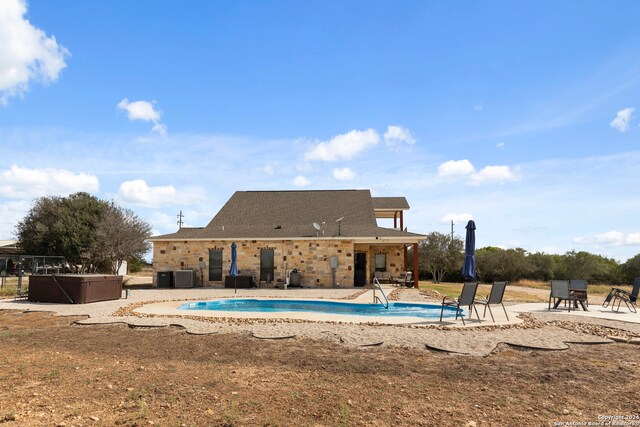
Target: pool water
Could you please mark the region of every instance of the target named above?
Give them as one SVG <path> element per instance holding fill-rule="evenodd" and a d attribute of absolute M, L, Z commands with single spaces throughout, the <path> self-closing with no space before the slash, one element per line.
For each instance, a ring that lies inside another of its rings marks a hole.
<path fill-rule="evenodd" d="M 432 319 L 440 317 L 441 304 L 429 304 L 394 302 L 390 302 L 388 310 L 380 304 L 370 304 L 309 300 L 250 299 L 222 299 L 224 300 L 194 302 L 184 304 L 178 309 L 187 310 L 201 310 L 247 312 L 305 312 L 329 314 L 370 316 L 415 317 Z M 444 307 L 443 318 L 455 317 L 456 309 L 452 307 Z"/>

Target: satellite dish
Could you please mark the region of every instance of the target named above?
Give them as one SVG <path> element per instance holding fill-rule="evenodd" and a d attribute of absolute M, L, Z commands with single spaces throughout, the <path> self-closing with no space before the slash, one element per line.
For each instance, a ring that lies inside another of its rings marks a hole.
<path fill-rule="evenodd" d="M 320 224 L 316 222 L 311 223 L 316 230 L 316 236 L 318 236 L 321 229 L 322 228 Z"/>

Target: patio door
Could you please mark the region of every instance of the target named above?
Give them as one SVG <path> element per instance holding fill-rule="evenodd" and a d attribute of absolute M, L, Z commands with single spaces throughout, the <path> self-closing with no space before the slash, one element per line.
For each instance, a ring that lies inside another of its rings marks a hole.
<path fill-rule="evenodd" d="M 209 252 L 209 281 L 222 281 L 222 268 L 223 254 L 222 250 L 213 250 L 212 248 Z"/>
<path fill-rule="evenodd" d="M 260 281 L 270 282 L 274 280 L 274 249 L 261 249 L 260 254 Z"/>
<path fill-rule="evenodd" d="M 366 282 L 366 276 L 367 252 L 356 252 L 354 259 L 354 286 L 358 286 L 360 287 L 365 286 Z"/>

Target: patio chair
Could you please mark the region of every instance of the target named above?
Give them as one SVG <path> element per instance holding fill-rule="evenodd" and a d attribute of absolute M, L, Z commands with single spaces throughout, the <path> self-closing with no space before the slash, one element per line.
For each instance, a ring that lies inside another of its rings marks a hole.
<path fill-rule="evenodd" d="M 618 309 L 614 311 L 619 311 L 620 305 L 623 301 L 628 309 L 633 312 L 637 313 L 636 305 L 637 303 L 638 295 L 640 292 L 640 277 L 636 277 L 634 280 L 633 288 L 631 292 L 622 289 L 616 288 L 612 288 L 609 294 L 604 300 L 603 307 L 608 307 L 610 303 L 612 310 L 614 310 L 616 299 L 618 302 Z"/>
<path fill-rule="evenodd" d="M 480 299 L 475 301 L 476 304 L 480 304 L 485 306 L 483 314 L 483 318 L 485 318 L 487 309 L 488 308 L 493 322 L 496 323 L 490 307 L 491 304 L 500 304 L 504 311 L 506 317 L 509 322 L 508 314 L 503 304 L 503 298 L 507 283 L 506 281 L 493 282 L 489 297 L 481 296 Z"/>
<path fill-rule="evenodd" d="M 472 315 L 472 307 L 476 312 L 480 324 L 481 321 L 478 312 L 475 306 L 475 297 L 478 285 L 477 282 L 464 282 L 460 297 L 456 299 L 445 295 L 443 298 L 440 317 L 440 322 L 442 322 L 443 312 L 445 306 L 456 307 L 456 319 L 460 315 L 464 325 L 466 325 L 461 307 L 464 306 L 469 306 L 470 320 Z"/>
<path fill-rule="evenodd" d="M 569 302 L 569 311 L 571 311 L 571 304 L 577 301 L 575 296 L 571 294 L 568 280 L 551 280 L 551 291 L 550 293 L 548 310 L 551 311 L 551 300 L 554 299 L 554 310 L 562 301 Z"/>
<path fill-rule="evenodd" d="M 576 291 L 576 298 L 585 302 L 588 307 L 589 305 L 588 301 L 587 288 L 587 282 L 584 280 L 579 280 L 573 279 L 569 281 L 569 287 L 571 292 Z"/>

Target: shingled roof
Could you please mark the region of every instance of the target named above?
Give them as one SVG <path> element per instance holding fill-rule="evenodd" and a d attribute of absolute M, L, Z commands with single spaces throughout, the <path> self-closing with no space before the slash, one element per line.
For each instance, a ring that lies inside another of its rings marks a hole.
<path fill-rule="evenodd" d="M 313 222 L 322 225 L 322 230 L 317 233 L 318 237 L 337 237 L 339 229 L 337 219 L 343 218 L 340 224 L 340 234 L 342 238 L 390 237 L 416 239 L 423 235 L 378 226 L 374 212 L 374 203 L 369 190 L 311 190 L 309 191 L 237 191 L 228 201 L 206 227 L 194 228 L 183 228 L 172 234 L 154 236 L 151 240 L 227 239 L 313 238 L 317 236 Z M 405 198 L 388 198 L 392 199 L 402 199 L 406 203 Z"/>
<path fill-rule="evenodd" d="M 405 197 L 372 197 L 373 208 L 377 210 L 379 209 L 384 210 L 409 210 L 409 205 Z"/>

